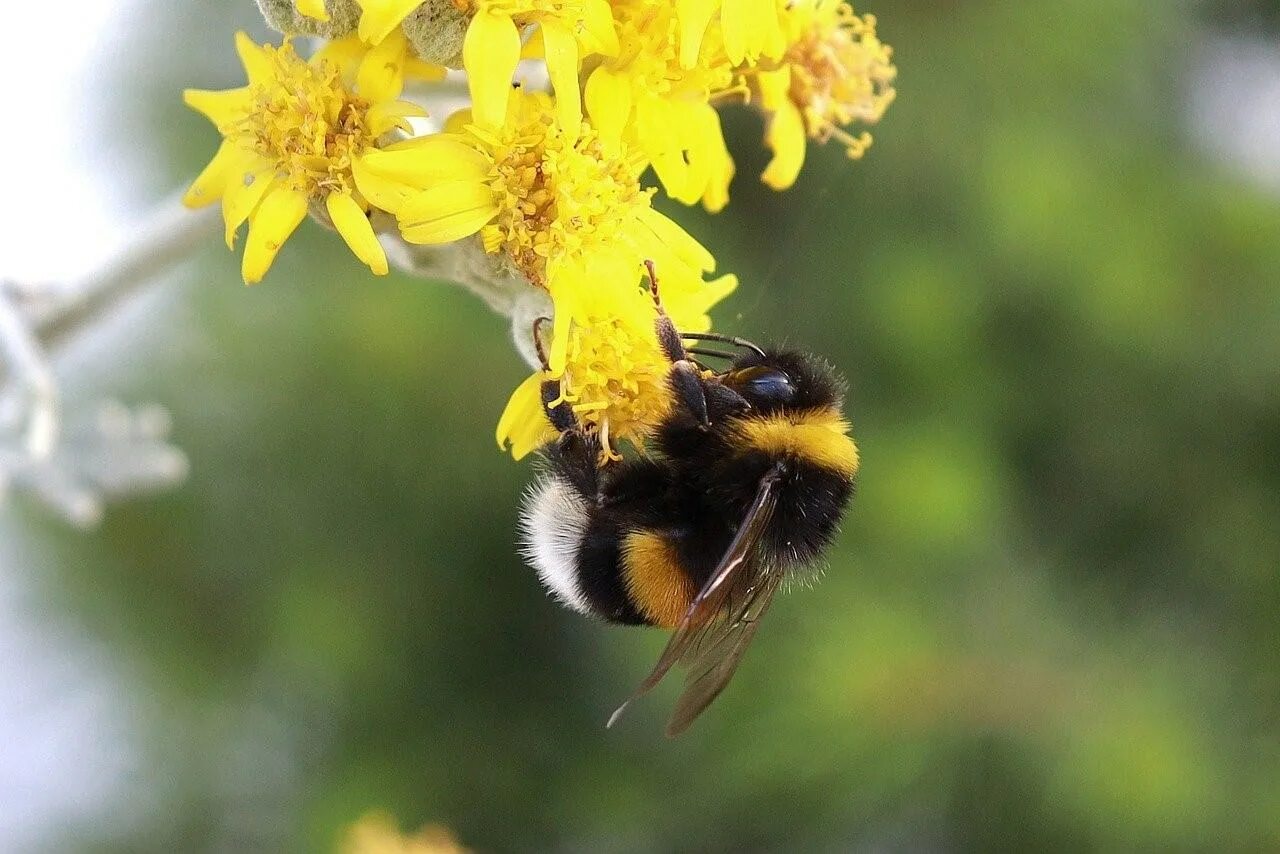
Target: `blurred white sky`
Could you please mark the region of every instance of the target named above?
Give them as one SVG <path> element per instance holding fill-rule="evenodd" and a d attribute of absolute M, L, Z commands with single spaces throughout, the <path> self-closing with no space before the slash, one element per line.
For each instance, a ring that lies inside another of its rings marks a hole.
<path fill-rule="evenodd" d="M 1280 192 L 1280 44 L 1254 36 L 1209 39 L 1194 73 L 1189 76 L 1188 113 L 1195 137 L 1201 145 L 1272 190 Z"/>
<path fill-rule="evenodd" d="M 0 80 L 28 82 L 14 91 L 26 93 L 9 117 L 22 126 L 0 135 L 0 154 L 5 164 L 5 191 L 0 197 L 0 276 L 28 280 L 41 280 L 81 272 L 118 240 L 123 228 L 112 219 L 111 196 L 99 193 L 101 182 L 110 175 L 92 164 L 92 137 L 75 131 L 85 116 L 97 112 L 91 103 L 93 77 L 85 61 L 110 49 L 129 0 L 100 0 L 74 3 L 6 3 L 6 26 L 0 29 Z M 55 223 L 73 223 L 76 240 L 66 240 L 64 228 L 50 227 Z M 45 33 L 58 35 L 58 49 L 50 51 Z"/>
<path fill-rule="evenodd" d="M 105 651 L 70 621 L 57 617 L 42 599 L 30 573 L 40 571 L 40 560 L 19 542 L 13 519 L 0 506 L 0 850 L 37 851 L 56 845 L 59 833 L 83 822 L 103 822 L 136 770 L 129 745 L 129 687 Z M 87 61 L 110 47 L 130 0 L 99 0 L 79 3 L 6 3 L 6 26 L 0 29 L 0 80 L 19 82 L 15 91 L 26 93 L 9 117 L 22 126 L 0 135 L 0 162 L 6 163 L 4 193 L 0 194 L 0 277 L 29 281 L 51 281 L 90 269 L 121 237 L 126 227 L 113 219 L 113 192 L 102 192 L 112 173 L 93 161 L 90 136 L 75 132 L 93 112 L 92 70 Z M 57 33 L 58 49 L 50 52 L 45 35 Z M 67 240 L 68 223 L 76 239 Z"/>

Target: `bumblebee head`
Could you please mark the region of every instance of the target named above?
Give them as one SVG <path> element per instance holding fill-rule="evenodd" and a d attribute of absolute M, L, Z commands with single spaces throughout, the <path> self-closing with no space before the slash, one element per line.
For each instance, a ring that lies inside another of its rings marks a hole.
<path fill-rule="evenodd" d="M 859 453 L 842 410 L 845 383 L 832 366 L 818 357 L 798 351 L 762 349 L 738 357 L 720 379 L 723 385 L 745 399 L 751 408 L 726 424 L 729 446 L 740 456 L 744 450 L 767 460 L 787 459 L 800 464 L 808 483 L 828 482 L 830 495 L 848 496 L 859 468 Z"/>
<path fill-rule="evenodd" d="M 729 370 L 719 377 L 721 383 L 744 398 L 757 413 L 765 414 L 786 411 L 840 409 L 845 385 L 831 365 L 816 357 L 802 352 L 767 348 L 759 352 L 748 351 L 736 358 Z"/>

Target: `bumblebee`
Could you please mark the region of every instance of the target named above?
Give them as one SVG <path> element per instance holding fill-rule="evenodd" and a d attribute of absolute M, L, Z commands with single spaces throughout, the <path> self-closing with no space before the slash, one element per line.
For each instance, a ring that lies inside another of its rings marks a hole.
<path fill-rule="evenodd" d="M 609 721 L 611 727 L 630 702 L 654 688 L 675 665 L 686 669 L 685 684 L 666 730 L 668 737 L 684 731 L 727 685 L 783 580 L 815 562 L 831 541 L 855 488 L 860 456 L 841 411 L 844 383 L 831 366 L 813 356 L 792 350 L 761 348 L 740 338 L 678 332 L 658 305 L 657 338 L 671 364 L 667 385 L 672 400 L 667 415 L 654 432 L 652 453 L 601 466 L 600 441 L 579 428 L 555 381 L 543 384 L 542 398 L 559 437 L 543 449 L 545 472 L 528 494 L 521 516 L 522 550 L 551 595 L 573 610 L 612 622 L 664 627 L 675 631 L 653 670 Z M 737 348 L 737 355 L 685 344 L 710 340 Z M 697 356 L 726 358 L 729 367 L 713 372 Z"/>

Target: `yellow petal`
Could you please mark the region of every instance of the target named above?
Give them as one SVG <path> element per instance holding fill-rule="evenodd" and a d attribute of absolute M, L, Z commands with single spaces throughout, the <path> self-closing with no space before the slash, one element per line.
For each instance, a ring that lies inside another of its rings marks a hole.
<path fill-rule="evenodd" d="M 676 11 L 679 27 L 680 66 L 690 70 L 697 65 L 702 41 L 709 22 L 716 9 L 717 0 L 676 0 Z"/>
<path fill-rule="evenodd" d="M 407 40 L 402 30 L 395 30 L 368 51 L 360 64 L 357 74 L 357 86 L 360 96 L 366 100 L 375 103 L 398 98 L 403 87 L 404 77 L 404 64 L 409 48 Z"/>
<path fill-rule="evenodd" d="M 675 133 L 675 125 L 670 114 L 669 105 L 662 99 L 652 95 L 642 95 L 634 101 L 634 119 L 641 147 L 668 195 L 689 204 L 696 202 L 700 195 L 700 190 L 690 187 L 688 166 Z"/>
<path fill-rule="evenodd" d="M 370 151 L 363 159 L 366 166 L 382 175 L 408 184 L 426 188 L 429 184 L 455 180 L 481 181 L 487 176 L 492 164 L 483 153 L 463 141 L 463 137 L 451 134 L 432 134 L 395 144 L 381 151 Z"/>
<path fill-rule="evenodd" d="M 548 375 L 542 372 L 537 372 L 524 380 L 512 394 L 499 419 L 495 433 L 499 448 L 504 450 L 510 442 L 513 458 L 519 460 L 554 437 L 555 432 L 548 419 L 542 400 L 541 388 Z"/>
<path fill-rule="evenodd" d="M 387 37 L 395 28 L 399 26 L 406 16 L 421 4 L 423 0 L 357 0 L 363 11 L 358 26 L 358 36 L 367 43 L 376 45 Z"/>
<path fill-rule="evenodd" d="M 765 184 L 776 190 L 785 190 L 793 185 L 804 163 L 807 141 L 802 117 L 798 109 L 789 102 L 772 114 L 766 133 L 766 142 L 773 152 L 773 157 L 762 174 L 761 179 Z"/>
<path fill-rule="evenodd" d="M 436 82 L 446 78 L 448 70 L 444 66 L 424 61 L 411 54 L 405 61 L 405 77 L 411 79 L 423 82 Z"/>
<path fill-rule="evenodd" d="M 224 140 L 213 158 L 191 185 L 182 198 L 184 205 L 193 208 L 203 207 L 215 202 L 222 196 L 232 169 L 241 159 L 235 142 L 231 140 Z"/>
<path fill-rule="evenodd" d="M 248 86 L 235 89 L 217 91 L 192 89 L 183 90 L 183 100 L 187 105 L 206 116 L 220 129 L 227 126 L 245 114 L 252 104 L 252 97 Z"/>
<path fill-rule="evenodd" d="M 688 195 L 693 198 L 680 199 L 691 205 L 704 195 L 714 165 L 707 156 L 707 148 L 704 138 L 705 123 L 698 108 L 699 104 L 683 101 L 672 105 L 671 114 L 676 127 L 680 129 L 681 147 L 686 153 L 686 160 L 688 164 Z"/>
<path fill-rule="evenodd" d="M 670 285 L 664 284 L 662 295 L 663 307 L 679 330 L 694 332 L 705 331 L 710 328 L 709 310 L 736 289 L 738 283 L 735 275 L 728 274 L 709 282 L 695 280 L 682 287 L 678 279 Z"/>
<path fill-rule="evenodd" d="M 782 58 L 788 48 L 787 37 L 783 30 L 783 26 L 775 7 L 772 12 L 761 47 L 761 55 L 766 58 L 776 60 Z"/>
<path fill-rule="evenodd" d="M 257 168 L 247 168 L 243 159 L 229 167 L 235 170 L 228 174 L 222 199 L 222 210 L 225 228 L 225 239 L 229 248 L 233 248 L 236 231 L 250 216 L 263 198 L 276 184 L 274 166 L 257 164 Z"/>
<path fill-rule="evenodd" d="M 268 82 L 273 76 L 273 62 L 265 50 L 254 42 L 246 33 L 240 31 L 235 34 L 235 44 L 238 55 L 245 70 L 249 84 L 253 85 Z"/>
<path fill-rule="evenodd" d="M 552 284 L 551 291 L 553 306 L 553 321 L 551 345 L 548 354 L 549 369 L 554 376 L 562 375 L 567 364 L 570 328 L 575 312 L 575 296 L 581 290 L 574 287 L 565 279 Z"/>
<path fill-rule="evenodd" d="M 777 110 L 790 103 L 791 70 L 789 65 L 785 65 L 776 70 L 758 71 L 757 79 L 761 95 L 761 106 L 766 110 Z"/>
<path fill-rule="evenodd" d="M 511 451 L 513 459 L 517 461 L 538 450 L 555 439 L 558 434 L 551 424 L 544 410 L 539 410 L 536 415 L 532 415 L 525 421 L 525 427 L 512 435 L 512 444 Z"/>
<path fill-rule="evenodd" d="M 379 173 L 368 167 L 365 162 L 369 155 L 352 160 L 352 172 L 356 187 L 361 194 L 372 205 L 394 215 L 419 189 Z"/>
<path fill-rule="evenodd" d="M 369 109 L 366 119 L 371 132 L 374 136 L 379 136 L 397 128 L 409 133 L 413 132 L 412 125 L 406 120 L 411 117 L 423 118 L 428 116 L 427 110 L 418 105 L 403 100 L 379 102 Z"/>
<path fill-rule="evenodd" d="M 523 44 L 520 56 L 520 60 L 542 60 L 545 56 L 545 47 L 541 28 L 535 28 Z"/>
<path fill-rule="evenodd" d="M 637 96 L 634 103 L 635 119 L 638 126 L 640 141 L 646 146 L 646 150 L 653 150 L 657 151 L 675 149 L 679 146 L 674 126 L 671 120 L 669 103 L 664 99 L 655 95 L 646 93 L 641 90 L 636 92 Z"/>
<path fill-rule="evenodd" d="M 473 17 L 464 39 L 463 60 L 469 79 L 475 121 L 482 126 L 501 128 L 506 118 L 507 104 L 513 74 L 519 59 L 521 48 L 519 32 L 511 18 L 482 10 Z"/>
<path fill-rule="evenodd" d="M 620 49 L 610 5 L 606 0 L 585 0 L 582 9 L 582 27 L 579 37 L 588 53 L 595 53 L 610 57 L 618 56 Z"/>
<path fill-rule="evenodd" d="M 333 192 L 326 199 L 326 207 L 333 224 L 357 258 L 368 266 L 375 275 L 386 275 L 388 271 L 388 263 L 384 249 L 379 242 L 366 214 L 348 193 Z"/>
<path fill-rule="evenodd" d="M 548 21 L 541 24 L 546 52 L 546 66 L 556 96 L 555 103 L 557 116 L 563 130 L 573 139 L 578 135 L 582 117 L 578 77 L 578 48 L 576 38 L 568 29 L 555 22 Z"/>
<path fill-rule="evenodd" d="M 654 209 L 646 207 L 637 210 L 637 217 L 641 223 L 650 229 L 660 242 L 664 245 L 682 261 L 694 269 L 702 271 L 712 271 L 715 267 L 715 257 L 697 241 L 674 222 Z"/>
<path fill-rule="evenodd" d="M 748 50 L 756 56 L 762 55 L 774 41 L 776 33 L 779 29 L 776 4 L 774 0 L 738 0 L 747 3 L 750 10 L 749 17 L 751 24 Z"/>
<path fill-rule="evenodd" d="M 747 23 L 744 18 L 743 11 L 743 3 L 739 0 L 725 0 L 722 6 L 720 16 L 721 27 L 725 53 L 733 65 L 742 65 L 746 55 Z"/>
<path fill-rule="evenodd" d="M 495 216 L 499 210 L 492 191 L 487 185 L 471 182 L 457 181 L 431 187 L 413 196 L 399 213 L 402 234 L 409 242 L 431 244 L 450 242 L 475 233 Z"/>
<path fill-rule="evenodd" d="M 712 106 L 703 104 L 695 106 L 691 118 L 693 125 L 697 127 L 696 144 L 690 153 L 690 164 L 698 164 L 703 186 L 702 201 L 705 208 L 712 213 L 718 212 L 726 206 L 729 200 L 728 190 L 735 173 L 735 166 L 731 155 L 725 143 L 718 112 Z"/>
<path fill-rule="evenodd" d="M 601 65 L 592 72 L 585 85 L 585 99 L 588 113 L 601 138 L 615 145 L 620 141 L 632 111 L 632 92 L 629 78 L 609 71 L 605 65 Z"/>
<path fill-rule="evenodd" d="M 307 213 L 307 196 L 301 192 L 281 187 L 276 189 L 267 195 L 254 213 L 250 226 L 242 264 L 242 275 L 245 282 L 251 284 L 259 282 L 270 267 L 282 245 L 296 229 Z"/>
<path fill-rule="evenodd" d="M 344 82 L 348 85 L 354 84 L 356 72 L 366 55 L 368 48 L 358 37 L 353 34 L 324 43 L 312 56 L 308 64 L 317 67 L 326 62 L 331 64 L 339 70 Z"/>
<path fill-rule="evenodd" d="M 689 178 L 689 168 L 681 152 L 676 149 L 650 155 L 651 164 L 664 190 L 668 196 L 685 204 L 694 204 L 700 196 L 700 190 L 693 186 Z"/>
<path fill-rule="evenodd" d="M 785 45 L 782 39 L 775 0 L 722 0 L 720 16 L 725 52 L 733 65 L 740 65 L 745 60 L 754 60 L 766 53 L 776 56 Z"/>
<path fill-rule="evenodd" d="M 465 133 L 467 126 L 474 124 L 475 120 L 474 116 L 470 108 L 466 108 L 455 111 L 447 118 L 442 128 L 443 132 L 451 134 L 461 134 Z"/>
<path fill-rule="evenodd" d="M 305 16 L 324 22 L 329 20 L 329 16 L 326 9 L 324 0 L 296 0 L 295 4 L 298 12 Z"/>

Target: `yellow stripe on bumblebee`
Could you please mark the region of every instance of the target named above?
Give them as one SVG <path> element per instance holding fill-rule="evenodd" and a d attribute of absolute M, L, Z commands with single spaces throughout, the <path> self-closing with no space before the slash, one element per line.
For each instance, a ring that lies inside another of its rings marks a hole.
<path fill-rule="evenodd" d="M 681 565 L 679 556 L 670 541 L 657 530 L 637 530 L 626 535 L 623 544 L 623 578 L 628 597 L 637 610 L 655 625 L 670 629 L 677 626 L 686 613 L 697 592 L 692 581 Z"/>
<path fill-rule="evenodd" d="M 857 474 L 860 462 L 857 446 L 849 434 L 851 425 L 836 408 L 822 408 L 743 419 L 736 428 L 744 446 L 772 455 L 787 455 L 851 478 Z"/>

